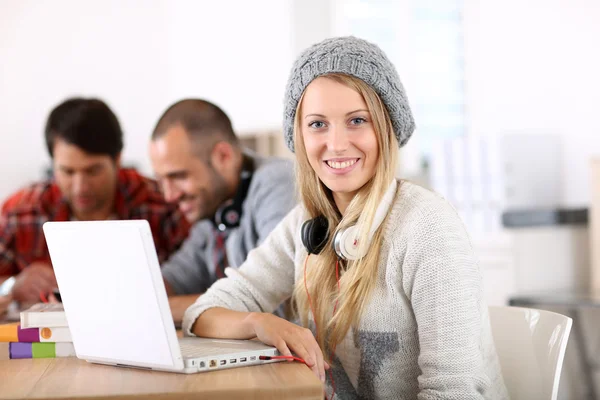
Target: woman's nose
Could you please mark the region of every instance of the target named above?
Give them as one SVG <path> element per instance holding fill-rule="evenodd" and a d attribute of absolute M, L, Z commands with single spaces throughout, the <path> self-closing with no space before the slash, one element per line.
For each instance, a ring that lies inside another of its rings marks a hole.
<path fill-rule="evenodd" d="M 346 131 L 343 127 L 335 126 L 330 129 L 329 134 L 328 146 L 329 150 L 337 153 L 341 153 L 347 149 L 349 144 L 348 135 Z"/>

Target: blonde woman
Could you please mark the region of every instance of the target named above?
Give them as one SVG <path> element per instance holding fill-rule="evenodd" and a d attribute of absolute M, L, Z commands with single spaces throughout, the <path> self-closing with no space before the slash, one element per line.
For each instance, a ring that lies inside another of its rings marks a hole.
<path fill-rule="evenodd" d="M 325 395 L 343 399 L 391 398 L 406 399 L 496 399 L 507 398 L 491 334 L 486 304 L 483 299 L 481 277 L 466 230 L 452 207 L 438 195 L 413 184 L 395 179 L 398 148 L 406 143 L 414 130 L 413 116 L 395 68 L 377 46 L 353 37 L 328 39 L 307 49 L 294 64 L 285 93 L 284 134 L 289 148 L 295 152 L 301 204 L 284 219 L 261 246 L 252 252 L 239 270 L 228 269 L 228 277 L 216 283 L 185 312 L 184 327 L 187 334 L 206 337 L 240 339 L 256 337 L 287 355 L 299 356 L 327 386 Z M 270 314 L 280 303 L 291 297 L 302 327 Z"/>

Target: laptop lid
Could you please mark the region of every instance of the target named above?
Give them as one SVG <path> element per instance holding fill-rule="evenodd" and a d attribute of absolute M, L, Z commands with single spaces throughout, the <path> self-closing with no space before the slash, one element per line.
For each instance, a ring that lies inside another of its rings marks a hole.
<path fill-rule="evenodd" d="M 162 369 L 182 370 L 184 366 L 149 225 L 145 220 L 123 221 L 90 221 L 46 222 L 43 228 L 76 352 L 78 357 L 90 361 Z"/>

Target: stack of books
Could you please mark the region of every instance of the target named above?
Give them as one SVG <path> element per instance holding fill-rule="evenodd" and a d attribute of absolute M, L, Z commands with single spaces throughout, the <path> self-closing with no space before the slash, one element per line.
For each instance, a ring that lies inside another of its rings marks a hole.
<path fill-rule="evenodd" d="M 0 324 L 0 359 L 47 358 L 75 356 L 75 351 L 62 304 L 47 304 L 40 303 L 21 313 L 19 323 Z"/>

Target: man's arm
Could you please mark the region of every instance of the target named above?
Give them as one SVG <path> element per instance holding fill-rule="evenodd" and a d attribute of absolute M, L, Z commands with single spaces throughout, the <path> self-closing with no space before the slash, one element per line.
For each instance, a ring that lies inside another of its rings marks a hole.
<path fill-rule="evenodd" d="M 171 296 L 168 298 L 173 320 L 176 326 L 181 326 L 183 319 L 185 311 L 199 298 L 199 295 L 180 295 L 176 296 Z"/>
<path fill-rule="evenodd" d="M 0 215 L 0 276 L 8 277 L 16 275 L 18 272 L 14 248 L 15 238 L 14 226 L 10 225 L 8 216 L 6 210 L 5 212 L 6 206 L 4 204 L 2 213 Z"/>
<path fill-rule="evenodd" d="M 183 316 L 188 307 L 190 306 L 198 299 L 199 295 L 195 294 L 189 295 L 176 295 L 172 287 L 166 279 L 164 279 L 165 288 L 168 296 L 169 296 L 169 304 L 171 311 L 173 320 L 177 326 L 181 325 L 183 318 Z"/>
<path fill-rule="evenodd" d="M 167 294 L 172 295 L 197 294 L 205 292 L 210 284 L 210 277 L 205 258 L 205 254 L 207 243 L 207 238 L 211 233 L 209 223 L 200 222 L 193 225 L 190 235 L 179 250 L 172 255 L 166 262 L 162 264 L 162 274 L 166 284 Z"/>
<path fill-rule="evenodd" d="M 251 205 L 255 225 L 258 235 L 257 245 L 260 245 L 273 230 L 298 203 L 298 197 L 295 185 L 295 178 L 293 164 L 286 160 L 279 160 L 263 170 L 258 174 L 259 181 L 256 188 L 256 193 L 253 197 Z"/>
<path fill-rule="evenodd" d="M 177 208 L 175 208 L 166 212 L 159 225 L 159 238 L 157 248 L 157 254 L 161 263 L 169 259 L 173 254 L 179 250 L 184 242 L 188 237 L 190 233 L 190 225 L 189 223 Z"/>
<path fill-rule="evenodd" d="M 166 291 L 169 298 L 169 302 L 173 319 L 176 324 L 180 324 L 187 308 L 196 301 L 200 293 L 204 293 L 210 284 L 210 275 L 203 257 L 206 246 L 206 235 L 209 233 L 202 223 L 197 223 L 192 229 L 190 235 L 183 245 L 162 267 L 162 272 Z"/>
<path fill-rule="evenodd" d="M 10 276 L 17 277 L 11 290 L 12 298 L 17 301 L 23 306 L 29 305 L 40 301 L 40 293 L 46 295 L 53 289 L 57 287 L 56 281 L 52 267 L 48 262 L 36 262 L 27 266 L 21 271 L 18 265 L 19 256 L 17 242 L 16 244 L 17 230 L 16 217 L 9 217 L 10 206 L 6 202 L 2 208 L 2 212 L 0 215 L 0 277 L 6 278 Z M 21 258 L 21 266 L 26 262 Z"/>

